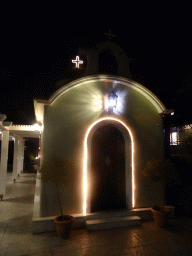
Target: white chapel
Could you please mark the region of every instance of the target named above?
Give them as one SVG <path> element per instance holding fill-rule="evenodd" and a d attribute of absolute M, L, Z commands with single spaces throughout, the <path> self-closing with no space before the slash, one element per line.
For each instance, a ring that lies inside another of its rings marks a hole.
<path fill-rule="evenodd" d="M 143 176 L 142 171 L 147 162 L 152 159 L 162 159 L 164 155 L 164 139 L 162 113 L 167 110 L 159 98 L 154 95 L 151 91 L 142 85 L 132 80 L 129 68 L 129 59 L 121 47 L 110 41 L 96 44 L 92 49 L 80 49 L 76 56 L 72 61 L 74 72 L 79 75 L 58 81 L 56 90 L 49 99 L 34 99 L 34 107 L 37 126 L 15 126 L 10 123 L 6 123 L 2 116 L 0 127 L 0 134 L 2 142 L 1 151 L 1 167 L 0 194 L 5 195 L 5 183 L 7 151 L 9 135 L 15 136 L 15 156 L 13 172 L 14 180 L 22 169 L 23 153 L 23 138 L 32 136 L 40 138 L 40 172 L 37 179 L 34 206 L 33 226 L 34 232 L 39 232 L 53 229 L 53 216 L 61 214 L 58 202 L 58 193 L 60 198 L 63 213 L 76 216 L 76 225 L 84 225 L 86 218 L 103 213 L 114 215 L 120 212 L 127 212 L 142 218 L 150 218 L 148 208 L 163 202 L 161 183 L 153 183 Z"/>

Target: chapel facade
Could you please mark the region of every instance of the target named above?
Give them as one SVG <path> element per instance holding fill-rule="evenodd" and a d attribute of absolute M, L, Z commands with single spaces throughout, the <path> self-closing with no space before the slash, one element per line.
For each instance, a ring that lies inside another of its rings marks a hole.
<path fill-rule="evenodd" d="M 59 215 L 58 192 L 59 192 L 63 213 L 79 216 L 85 216 L 105 211 L 133 210 L 150 207 L 163 202 L 161 183 L 154 183 L 146 178 L 142 173 L 143 168 L 150 159 L 163 159 L 164 153 L 164 139 L 162 114 L 165 110 L 163 103 L 148 89 L 142 85 L 132 80 L 129 65 L 130 60 L 120 46 L 109 41 L 96 45 L 92 50 L 80 49 L 77 54 L 78 58 L 73 60 L 74 68 L 83 70 L 79 78 L 59 81 L 59 87 L 48 100 L 34 99 L 34 104 L 36 119 L 42 128 L 41 139 L 41 180 L 39 206 L 39 217 L 46 217 Z M 86 69 L 83 65 L 82 58 L 86 59 Z"/>

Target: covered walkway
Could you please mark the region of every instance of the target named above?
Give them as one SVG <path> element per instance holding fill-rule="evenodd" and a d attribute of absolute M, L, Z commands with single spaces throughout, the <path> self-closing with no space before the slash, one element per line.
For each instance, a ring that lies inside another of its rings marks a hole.
<path fill-rule="evenodd" d="M 26 173 L 22 173 L 15 183 L 13 183 L 9 173 L 7 177 L 6 195 L 3 201 L 0 201 L 0 256 L 22 256 L 27 255 L 60 256 L 64 255 L 71 256 L 89 255 L 90 256 L 127 255 L 131 256 L 133 255 L 162 256 L 183 255 L 188 256 L 192 256 L 192 234 L 189 220 L 183 218 L 178 225 L 174 225 L 172 229 L 160 229 L 155 227 L 153 222 L 142 222 L 141 226 L 121 228 L 108 230 L 98 231 L 88 233 L 85 229 L 73 230 L 71 236 L 68 240 L 63 240 L 57 237 L 56 232 L 32 234 L 32 226 L 33 204 L 36 179 L 36 174 Z"/>
<path fill-rule="evenodd" d="M 10 141 L 14 141 L 13 164 L 13 172 L 11 178 L 13 183 L 14 182 L 15 182 L 20 174 L 23 172 L 24 158 L 24 154 L 25 140 L 28 138 L 35 138 L 39 139 L 41 134 L 41 127 L 39 124 L 29 125 L 15 125 L 14 126 L 12 122 L 5 122 L 6 117 L 4 114 L 0 114 L 0 199 L 4 198 L 6 194 L 6 184 L 8 164 L 9 148 Z"/>

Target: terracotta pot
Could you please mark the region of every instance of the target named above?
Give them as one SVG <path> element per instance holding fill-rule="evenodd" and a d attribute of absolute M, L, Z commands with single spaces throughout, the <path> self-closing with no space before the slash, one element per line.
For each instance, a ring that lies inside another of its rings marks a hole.
<path fill-rule="evenodd" d="M 154 221 L 158 228 L 159 227 L 164 227 L 166 224 L 169 218 L 170 212 L 171 211 L 164 210 L 164 207 L 163 210 L 160 206 L 158 210 L 157 207 L 154 207 L 150 210 L 152 210 L 153 214 Z"/>
<path fill-rule="evenodd" d="M 54 222 L 56 227 L 57 233 L 60 238 L 67 239 L 70 237 L 72 226 L 73 220 L 74 222 L 74 217 L 70 215 L 62 215 L 64 216 L 59 215 L 61 216 L 57 216 L 54 218 Z"/>

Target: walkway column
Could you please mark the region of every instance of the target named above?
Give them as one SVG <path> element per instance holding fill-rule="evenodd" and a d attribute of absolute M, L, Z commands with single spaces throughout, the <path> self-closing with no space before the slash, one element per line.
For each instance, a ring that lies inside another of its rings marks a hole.
<path fill-rule="evenodd" d="M 24 158 L 24 150 L 25 140 L 23 137 L 21 145 L 21 161 L 20 172 L 23 172 Z"/>
<path fill-rule="evenodd" d="M 22 138 L 20 138 L 18 142 L 18 166 L 17 173 L 19 177 L 20 173 L 23 171 L 23 167 L 24 151 L 24 139 Z"/>
<path fill-rule="evenodd" d="M 2 136 L 1 145 L 1 150 L 0 167 L 0 197 L 2 200 L 5 195 L 6 184 L 7 172 L 8 153 L 9 141 L 9 131 L 5 130 L 3 130 L 1 136 Z"/>
<path fill-rule="evenodd" d="M 19 158 L 19 137 L 15 136 L 14 143 L 14 148 L 13 163 L 13 173 L 12 177 L 13 181 L 17 181 L 16 180 L 18 176 L 18 172 Z"/>

